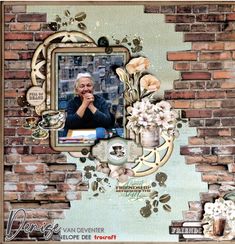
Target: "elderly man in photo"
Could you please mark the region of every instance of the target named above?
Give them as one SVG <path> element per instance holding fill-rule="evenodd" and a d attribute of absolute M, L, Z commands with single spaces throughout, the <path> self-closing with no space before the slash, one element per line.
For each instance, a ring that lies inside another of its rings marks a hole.
<path fill-rule="evenodd" d="M 113 122 L 112 117 L 105 99 L 97 95 L 93 95 L 94 86 L 92 78 L 89 73 L 80 73 L 77 77 L 75 84 L 75 92 L 76 96 L 71 100 L 69 102 L 67 108 L 67 116 L 65 126 L 65 128 L 70 129 L 87 129 L 100 127 L 107 128 L 105 129 L 113 127 Z"/>

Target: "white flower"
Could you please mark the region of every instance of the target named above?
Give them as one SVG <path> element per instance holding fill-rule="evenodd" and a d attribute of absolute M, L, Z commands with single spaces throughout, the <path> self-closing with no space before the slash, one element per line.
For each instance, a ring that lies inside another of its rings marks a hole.
<path fill-rule="evenodd" d="M 118 181 L 122 183 L 128 181 L 129 177 L 135 176 L 134 175 L 134 174 L 133 170 L 129 168 L 129 165 L 125 164 L 122 166 L 118 166 L 110 165 L 111 170 L 110 177 L 117 179 Z"/>
<path fill-rule="evenodd" d="M 171 113 L 169 111 L 163 112 L 162 111 L 160 112 L 156 115 L 155 121 L 157 125 L 167 129 L 169 128 L 169 126 L 168 122 L 171 121 Z"/>
<path fill-rule="evenodd" d="M 162 101 L 158 103 L 155 105 L 156 110 L 163 111 L 170 111 L 171 107 L 170 103 L 166 101 Z"/>
<path fill-rule="evenodd" d="M 204 207 L 205 213 L 211 215 L 213 215 L 214 211 L 214 204 L 212 203 L 206 203 Z"/>

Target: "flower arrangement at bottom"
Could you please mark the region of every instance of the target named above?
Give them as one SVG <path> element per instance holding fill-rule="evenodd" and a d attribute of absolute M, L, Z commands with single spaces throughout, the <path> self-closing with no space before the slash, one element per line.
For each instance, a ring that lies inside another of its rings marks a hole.
<path fill-rule="evenodd" d="M 124 164 L 120 166 L 113 165 L 106 163 L 99 163 L 101 162 L 97 163 L 96 170 L 99 172 L 101 172 L 114 179 L 117 179 L 118 182 L 123 183 L 127 181 L 128 181 L 129 177 L 135 176 L 134 175 L 134 173 L 132 169 L 131 168 L 131 164 Z"/>
<path fill-rule="evenodd" d="M 204 207 L 204 211 L 205 211 L 203 218 L 202 223 L 204 223 L 204 235 L 207 237 L 216 237 L 228 235 L 228 239 L 232 239 L 235 235 L 235 203 L 231 200 L 225 200 L 222 198 L 217 198 L 214 203 L 206 203 Z M 215 227 L 216 219 L 220 219 L 223 221 L 224 225 L 224 229 L 223 230 L 220 222 L 220 229 L 217 229 L 216 225 Z"/>

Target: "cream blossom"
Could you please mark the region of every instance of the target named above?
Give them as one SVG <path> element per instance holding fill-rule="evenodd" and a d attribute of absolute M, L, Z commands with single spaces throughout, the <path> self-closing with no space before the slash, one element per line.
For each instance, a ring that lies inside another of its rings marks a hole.
<path fill-rule="evenodd" d="M 102 172 L 103 173 L 109 175 L 110 171 L 110 167 L 109 169 L 108 164 L 104 163 L 98 163 L 96 167 L 96 169 L 98 172 Z"/>
<path fill-rule="evenodd" d="M 119 77 L 119 78 L 122 82 L 126 82 L 128 79 L 128 77 L 125 71 L 121 68 L 117 68 L 116 71 L 116 72 Z"/>
<path fill-rule="evenodd" d="M 150 65 L 150 61 L 146 58 L 142 57 L 137 57 L 139 58 L 134 58 L 130 60 L 130 61 L 126 66 L 126 70 L 127 70 L 129 74 L 133 74 L 138 72 L 142 72 L 147 69 L 148 69 Z"/>
<path fill-rule="evenodd" d="M 148 74 L 149 75 L 144 75 L 140 80 L 140 86 L 141 90 L 145 90 L 144 89 L 148 91 L 153 92 L 159 90 L 160 86 L 160 82 L 155 76 Z"/>
<path fill-rule="evenodd" d="M 132 169 L 126 164 L 125 164 L 121 166 L 118 166 L 110 165 L 111 173 L 110 172 L 110 177 L 117 179 L 118 181 L 122 183 L 128 181 L 129 177 L 135 176 L 134 175 L 134 173 Z"/>

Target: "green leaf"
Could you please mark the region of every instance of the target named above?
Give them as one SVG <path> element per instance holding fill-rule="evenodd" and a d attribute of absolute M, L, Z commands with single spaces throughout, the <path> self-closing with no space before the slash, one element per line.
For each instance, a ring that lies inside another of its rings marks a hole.
<path fill-rule="evenodd" d="M 65 16 L 68 17 L 70 16 L 70 14 L 69 10 L 65 10 L 64 13 Z"/>
<path fill-rule="evenodd" d="M 61 22 L 62 20 L 59 15 L 56 15 L 55 21 L 57 22 Z"/>
<path fill-rule="evenodd" d="M 79 23 L 78 24 L 79 29 L 84 30 L 88 29 L 87 28 L 85 24 L 81 22 Z"/>
<path fill-rule="evenodd" d="M 127 43 L 128 41 L 126 37 L 124 39 L 123 37 L 122 43 Z"/>
<path fill-rule="evenodd" d="M 75 20 L 80 22 L 81 21 L 85 20 L 86 18 L 86 13 L 85 12 L 81 12 L 77 14 L 76 13 Z"/>

